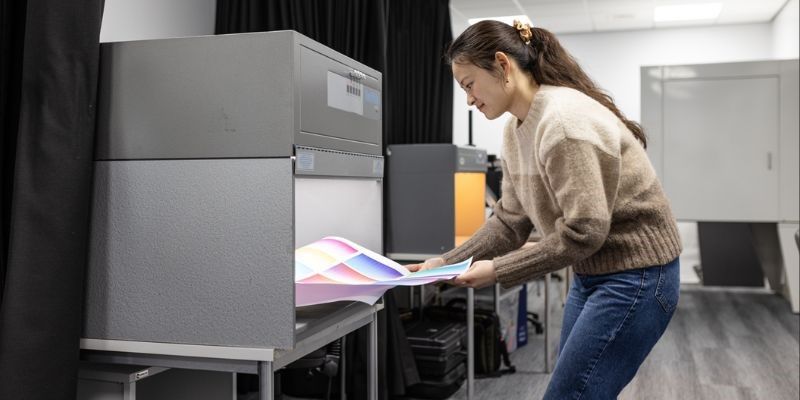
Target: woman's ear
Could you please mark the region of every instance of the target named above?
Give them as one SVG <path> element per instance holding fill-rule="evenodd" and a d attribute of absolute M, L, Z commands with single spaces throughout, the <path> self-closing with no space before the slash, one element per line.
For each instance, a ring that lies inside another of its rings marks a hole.
<path fill-rule="evenodd" d="M 502 73 L 502 79 L 506 81 L 511 72 L 511 64 L 508 57 L 504 52 L 499 51 L 495 53 L 495 60 L 500 68 L 500 72 Z"/>

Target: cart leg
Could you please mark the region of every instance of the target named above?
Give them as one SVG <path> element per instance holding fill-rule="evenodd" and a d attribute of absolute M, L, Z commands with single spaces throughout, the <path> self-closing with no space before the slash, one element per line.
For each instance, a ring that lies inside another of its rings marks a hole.
<path fill-rule="evenodd" d="M 467 399 L 472 400 L 474 397 L 474 389 L 475 373 L 474 368 L 475 364 L 474 337 L 474 288 L 468 288 L 467 291 L 467 366 Z"/>
<path fill-rule="evenodd" d="M 377 317 L 377 313 L 374 313 L 372 321 L 369 325 L 369 354 L 368 369 L 369 373 L 368 380 L 368 399 L 373 400 L 378 400 L 378 346 L 377 342 L 378 338 Z"/>
<path fill-rule="evenodd" d="M 550 314 L 550 294 L 551 274 L 547 273 L 545 276 L 544 285 L 544 310 L 543 314 L 544 320 L 544 340 L 545 362 L 545 373 L 552 373 L 550 358 L 551 359 L 549 330 Z"/>
<path fill-rule="evenodd" d="M 345 364 L 346 356 L 346 336 L 341 338 L 341 351 L 339 363 L 340 385 L 340 400 L 346 400 L 346 362 Z"/>
<path fill-rule="evenodd" d="M 258 364 L 259 386 L 259 400 L 274 400 L 274 376 L 273 365 L 271 361 L 260 361 Z"/>

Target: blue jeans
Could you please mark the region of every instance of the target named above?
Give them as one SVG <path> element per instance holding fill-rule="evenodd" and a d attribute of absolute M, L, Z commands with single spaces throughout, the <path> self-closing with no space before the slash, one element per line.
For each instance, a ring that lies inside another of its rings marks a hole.
<path fill-rule="evenodd" d="M 679 259 L 667 264 L 603 275 L 588 275 L 576 274 L 564 310 L 559 356 L 544 398 L 549 400 L 582 399 L 615 399 L 625 386 L 632 380 L 643 361 L 665 331 L 677 305 L 679 294 Z"/>

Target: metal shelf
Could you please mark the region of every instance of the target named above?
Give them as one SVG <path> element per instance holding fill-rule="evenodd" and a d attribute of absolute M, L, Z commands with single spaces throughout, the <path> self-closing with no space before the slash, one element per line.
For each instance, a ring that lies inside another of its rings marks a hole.
<path fill-rule="evenodd" d="M 86 361 L 112 364 L 135 365 L 258 374 L 261 388 L 259 399 L 264 400 L 273 399 L 273 372 L 325 345 L 363 326 L 370 325 L 369 372 L 368 382 L 370 399 L 377 399 L 377 312 L 383 309 L 383 304 L 379 303 L 372 306 L 359 302 L 339 303 L 297 308 L 296 313 L 295 336 L 296 341 L 293 349 L 270 349 L 141 342 L 119 340 L 81 339 L 81 358 Z"/>

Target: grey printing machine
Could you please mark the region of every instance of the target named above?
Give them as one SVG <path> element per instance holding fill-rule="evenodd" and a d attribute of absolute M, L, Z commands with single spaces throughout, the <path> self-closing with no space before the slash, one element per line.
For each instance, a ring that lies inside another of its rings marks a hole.
<path fill-rule="evenodd" d="M 381 74 L 293 31 L 182 38 L 103 44 L 90 256 L 88 268 L 82 346 L 84 359 L 103 362 L 259 373 L 262 385 L 261 398 L 271 398 L 272 371 L 361 326 L 371 323 L 371 362 L 375 362 L 375 314 L 382 306 L 343 302 L 326 306 L 295 308 L 294 249 L 328 235 L 342 236 L 380 252 L 382 248 L 382 209 Z M 375 363 L 370 369 L 371 397 L 377 395 Z"/>

